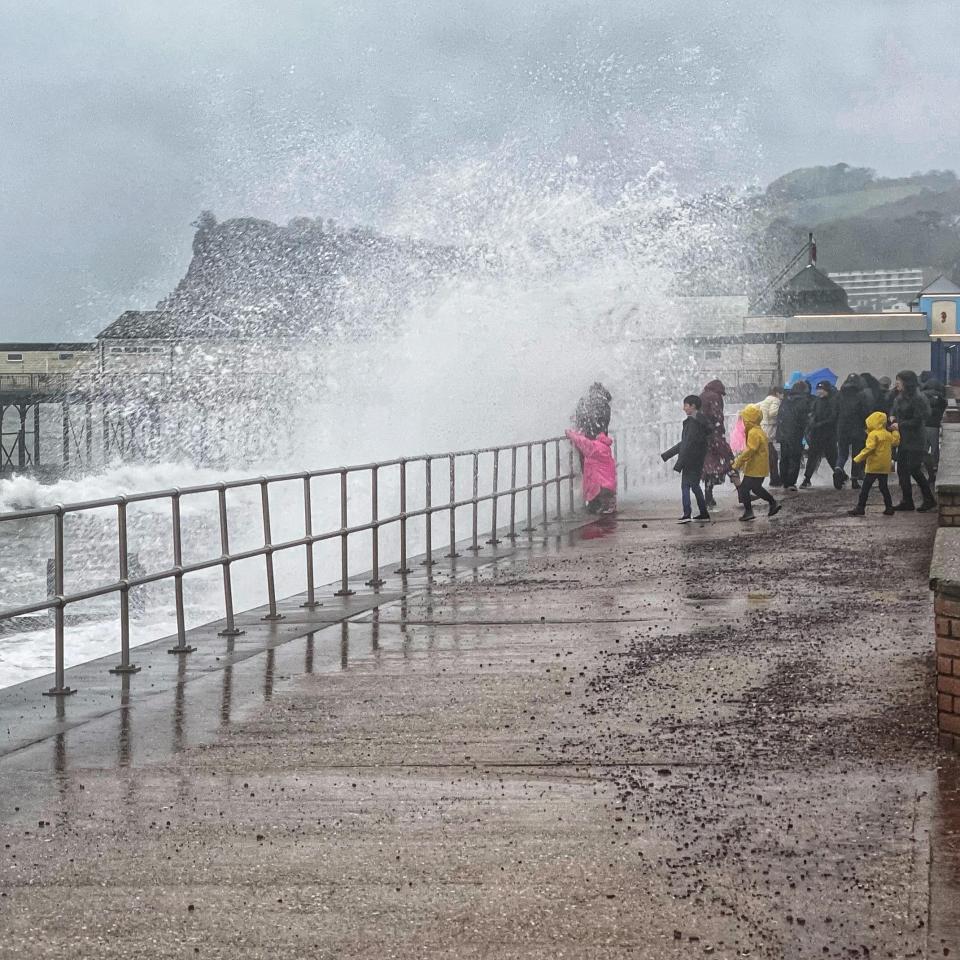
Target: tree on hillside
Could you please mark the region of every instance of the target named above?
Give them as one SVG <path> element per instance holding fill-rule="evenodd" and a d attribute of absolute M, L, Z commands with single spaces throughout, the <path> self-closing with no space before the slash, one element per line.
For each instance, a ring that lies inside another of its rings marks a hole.
<path fill-rule="evenodd" d="M 784 175 L 769 184 L 766 191 L 769 198 L 782 201 L 802 200 L 863 190 L 875 180 L 875 171 L 865 167 L 851 167 L 845 163 L 839 163 L 831 166 L 820 166 L 798 169 Z"/>

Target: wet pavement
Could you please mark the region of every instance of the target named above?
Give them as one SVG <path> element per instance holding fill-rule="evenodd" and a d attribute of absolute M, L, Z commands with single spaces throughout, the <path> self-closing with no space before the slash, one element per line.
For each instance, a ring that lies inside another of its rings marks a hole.
<path fill-rule="evenodd" d="M 960 762 L 936 747 L 932 607 L 926 579 L 935 517 L 846 518 L 847 496 L 816 489 L 792 500 L 779 519 L 739 525 L 728 507 L 711 526 L 676 527 L 673 503 L 637 503 L 616 519 L 521 542 L 516 551 L 419 576 L 406 597 L 392 580 L 381 598 L 360 595 L 318 624 L 290 601 L 286 625 L 261 625 L 254 614 L 231 650 L 209 630 L 202 661 L 137 652 L 163 679 L 117 678 L 84 701 L 37 707 L 25 688 L 14 705 L 0 703 L 7 748 L 0 758 L 0 957 L 231 957 L 404 958 L 940 957 L 960 954 Z M 17 740 L 18 715 L 31 732 Z"/>

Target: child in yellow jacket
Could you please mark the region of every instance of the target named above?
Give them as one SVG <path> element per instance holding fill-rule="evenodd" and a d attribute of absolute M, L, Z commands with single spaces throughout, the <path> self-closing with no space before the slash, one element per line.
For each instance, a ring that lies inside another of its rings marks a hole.
<path fill-rule="evenodd" d="M 745 512 L 738 518 L 742 521 L 749 521 L 755 519 L 751 502 L 754 497 L 769 502 L 768 516 L 772 517 L 781 510 L 781 506 L 769 492 L 764 488 L 763 483 L 769 472 L 769 454 L 768 439 L 761 427 L 762 411 L 758 405 L 749 404 L 742 410 L 740 415 L 745 427 L 746 439 L 746 446 L 733 461 L 733 469 L 743 469 L 743 476 L 739 488 L 739 496 Z"/>
<path fill-rule="evenodd" d="M 888 476 L 892 467 L 892 448 L 900 444 L 900 433 L 895 429 L 891 431 L 887 429 L 887 415 L 880 411 L 870 413 L 865 422 L 868 433 L 865 447 L 854 459 L 855 463 L 865 463 L 865 476 L 861 487 L 859 499 L 856 507 L 847 513 L 851 516 L 864 516 L 869 492 L 875 482 L 878 486 L 885 505 L 884 516 L 893 516 L 895 512 L 888 486 Z"/>

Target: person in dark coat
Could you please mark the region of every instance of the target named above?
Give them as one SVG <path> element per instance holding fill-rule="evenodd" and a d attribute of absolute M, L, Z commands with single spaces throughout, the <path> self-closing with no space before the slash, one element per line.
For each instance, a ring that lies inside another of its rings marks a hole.
<path fill-rule="evenodd" d="M 942 420 L 947 407 L 947 401 L 944 385 L 929 373 L 925 380 L 921 374 L 923 394 L 930 408 L 930 414 L 926 421 L 926 447 L 925 464 L 931 486 L 935 483 L 939 463 L 940 435 Z"/>
<path fill-rule="evenodd" d="M 780 406 L 777 421 L 777 436 L 780 447 L 780 478 L 785 489 L 793 492 L 797 491 L 797 482 L 800 472 L 804 438 L 810 414 L 812 403 L 809 393 L 809 384 L 801 379 L 793 385 Z"/>
<path fill-rule="evenodd" d="M 683 514 L 678 522 L 708 521 L 710 517 L 700 482 L 713 428 L 710 422 L 701 411 L 701 398 L 696 395 L 687 395 L 682 402 L 686 418 L 683 423 L 680 442 L 660 455 L 665 462 L 676 456 L 677 461 L 673 469 L 681 474 L 681 494 Z M 696 517 L 691 516 L 691 491 L 695 496 L 699 511 Z"/>
<path fill-rule="evenodd" d="M 878 409 L 890 414 L 892 410 L 893 403 L 896 398 L 896 392 L 892 387 L 892 382 L 889 377 L 885 376 L 878 379 L 880 390 L 878 397 Z"/>
<path fill-rule="evenodd" d="M 898 478 L 901 489 L 901 502 L 893 508 L 898 511 L 911 511 L 915 510 L 911 480 L 916 481 L 924 498 L 919 511 L 927 511 L 936 507 L 936 501 L 922 468 L 926 447 L 926 422 L 930 415 L 930 407 L 919 385 L 918 377 L 914 371 L 904 370 L 898 373 L 895 382 L 895 397 L 891 413 L 900 435 L 900 442 L 897 463 Z"/>
<path fill-rule="evenodd" d="M 612 397 L 608 390 L 599 382 L 593 382 L 588 391 L 578 402 L 575 413 L 574 420 L 576 431 L 592 439 L 596 439 L 601 433 L 608 434 L 611 415 L 611 408 L 610 404 Z"/>
<path fill-rule="evenodd" d="M 732 469 L 733 454 L 725 435 L 724 404 L 725 388 L 721 380 L 712 380 L 706 384 L 700 396 L 702 412 L 710 424 L 712 428 L 702 475 L 705 487 L 705 498 L 708 507 L 717 507 L 712 491 L 716 485 L 722 484 Z"/>
<path fill-rule="evenodd" d="M 832 471 L 836 471 L 837 403 L 836 391 L 830 381 L 822 380 L 816 384 L 816 396 L 813 402 L 807 433 L 808 447 L 807 461 L 801 488 L 808 488 L 822 458 L 826 460 Z"/>
<path fill-rule="evenodd" d="M 889 414 L 889 399 L 886 391 L 881 385 L 878 379 L 868 372 L 859 374 L 865 389 L 870 397 L 870 412 L 881 411 Z"/>
<path fill-rule="evenodd" d="M 866 417 L 874 411 L 872 394 L 865 386 L 859 374 L 851 373 L 845 380 L 837 394 L 837 442 L 838 450 L 834 476 L 834 487 L 841 490 L 847 478 L 845 466 L 849 457 L 851 461 L 852 487 L 858 489 L 864 474 L 863 464 L 853 460 L 863 448 L 866 440 L 865 425 Z"/>

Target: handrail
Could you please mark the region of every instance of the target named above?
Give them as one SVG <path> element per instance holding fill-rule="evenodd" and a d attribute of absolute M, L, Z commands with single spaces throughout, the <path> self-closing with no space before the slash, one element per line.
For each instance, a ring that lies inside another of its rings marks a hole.
<path fill-rule="evenodd" d="M 497 508 L 501 501 L 509 497 L 509 526 L 504 536 L 514 540 L 518 535 L 517 496 L 526 495 L 526 533 L 535 530 L 533 492 L 540 490 L 539 523 L 550 523 L 549 488 L 555 487 L 554 520 L 563 517 L 562 484 L 569 484 L 569 513 L 575 512 L 573 448 L 564 436 L 365 463 L 135 493 L 0 514 L 0 522 L 54 517 L 53 595 L 44 600 L 0 610 L 0 621 L 46 610 L 54 616 L 55 684 L 43 695 L 60 698 L 76 692 L 65 683 L 65 611 L 69 605 L 113 594 L 120 596 L 120 662 L 110 673 L 131 674 L 140 669 L 130 661 L 130 591 L 156 582 L 174 581 L 178 643 L 169 652 L 184 655 L 196 649 L 186 642 L 183 577 L 218 568 L 222 569 L 225 628 L 220 635 L 233 637 L 244 632 L 235 625 L 231 565 L 244 560 L 263 557 L 269 610 L 264 620 L 284 619 L 277 607 L 274 555 L 293 549 L 305 548 L 306 609 L 319 606 L 314 576 L 314 545 L 340 539 L 340 574 L 336 596 L 352 596 L 349 548 L 349 536 L 370 532 L 372 577 L 365 584 L 376 590 L 385 582 L 381 577 L 380 530 L 393 525 L 399 526 L 399 566 L 395 571 L 403 580 L 412 572 L 408 566 L 408 523 L 423 518 L 427 570 L 434 564 L 433 516 L 446 512 L 449 516 L 449 557 L 457 556 L 457 509 L 472 507 L 471 551 L 480 551 L 479 504 L 491 503 L 491 530 L 487 545 L 498 545 Z M 66 515 L 116 509 L 118 576 L 113 581 L 68 594 L 64 579 Z M 127 508 L 132 504 L 168 501 L 172 526 L 172 566 L 148 573 L 128 569 Z M 182 498 L 217 493 L 220 553 L 191 563 L 183 563 Z M 263 531 L 262 545 L 231 552 L 227 491 L 260 489 L 260 513 Z M 273 543 L 269 495 L 274 484 L 297 482 L 303 483 L 303 535 Z M 313 530 L 312 485 L 314 480 L 339 476 L 340 524 L 325 530 Z M 370 520 L 351 523 L 348 510 L 348 480 L 352 475 L 369 475 Z M 380 517 L 380 480 L 383 469 L 397 467 L 399 513 Z M 423 507 L 408 507 L 408 469 L 411 464 L 424 464 Z M 456 461 L 464 457 L 472 460 L 472 496 L 457 498 Z M 448 466 L 449 501 L 442 503 L 433 502 L 434 467 L 445 461 Z M 491 457 L 491 482 L 489 491 L 480 492 L 481 457 Z M 509 456 L 510 486 L 500 488 L 501 458 Z M 567 446 L 567 470 L 562 467 L 561 446 Z M 518 462 L 526 460 L 525 477 L 519 476 Z"/>

